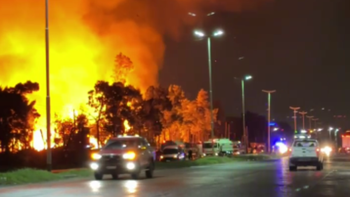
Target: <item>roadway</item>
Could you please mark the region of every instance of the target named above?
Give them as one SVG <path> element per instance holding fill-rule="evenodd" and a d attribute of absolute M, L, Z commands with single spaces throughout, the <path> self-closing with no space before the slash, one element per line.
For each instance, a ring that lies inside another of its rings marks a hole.
<path fill-rule="evenodd" d="M 7 197 L 77 197 L 81 196 L 88 197 L 125 197 L 129 196 L 160 197 L 170 197 L 175 196 L 182 197 L 229 197 L 233 196 L 244 197 L 254 197 L 258 196 L 275 197 L 301 197 L 305 196 L 326 197 L 349 197 L 348 188 L 350 184 L 350 156 L 339 156 L 333 158 L 325 163 L 323 171 L 317 171 L 312 168 L 304 168 L 294 172 L 289 172 L 288 167 L 287 158 L 272 162 L 241 162 L 201 167 L 196 167 L 183 169 L 163 170 L 156 171 L 154 179 L 131 180 L 128 176 L 122 177 L 118 180 L 112 180 L 107 177 L 102 181 L 96 181 L 92 179 L 82 179 L 70 180 L 40 184 L 36 184 L 12 187 L 7 187 L 0 189 L 0 197 Z"/>

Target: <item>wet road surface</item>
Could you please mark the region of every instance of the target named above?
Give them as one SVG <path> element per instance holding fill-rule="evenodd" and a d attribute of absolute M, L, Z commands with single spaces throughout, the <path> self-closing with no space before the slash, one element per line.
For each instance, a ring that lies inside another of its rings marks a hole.
<path fill-rule="evenodd" d="M 81 196 L 88 197 L 123 197 L 130 196 L 163 197 L 181 196 L 202 197 L 254 197 L 258 196 L 279 197 L 301 197 L 305 196 L 322 197 L 346 197 L 350 196 L 348 190 L 350 183 L 350 156 L 340 157 L 330 160 L 325 163 L 323 171 L 317 171 L 313 168 L 302 168 L 295 172 L 289 172 L 287 158 L 273 162 L 239 162 L 235 163 L 183 169 L 165 170 L 160 170 L 155 173 L 155 179 L 130 180 L 129 176 L 121 177 L 120 180 L 109 180 L 107 175 L 103 181 L 96 181 L 92 179 L 72 180 L 52 183 L 38 184 L 4 188 L 0 189 L 0 197 L 77 197 Z"/>

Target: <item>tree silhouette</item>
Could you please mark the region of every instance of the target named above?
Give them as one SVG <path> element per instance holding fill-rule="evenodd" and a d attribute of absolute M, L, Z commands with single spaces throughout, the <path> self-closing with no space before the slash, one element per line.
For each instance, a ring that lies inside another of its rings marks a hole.
<path fill-rule="evenodd" d="M 24 84 L 20 83 L 14 87 L 10 87 L 0 88 L 0 134 L 1 150 L 7 152 L 12 151 L 16 151 L 20 149 L 25 149 L 29 148 L 32 139 L 32 135 L 34 130 L 34 126 L 37 119 L 40 115 L 34 107 L 35 105 L 35 101 L 29 101 L 26 96 L 31 93 L 39 90 L 39 84 L 28 81 Z"/>
<path fill-rule="evenodd" d="M 139 90 L 134 88 L 133 86 L 125 86 L 123 83 L 119 82 L 111 84 L 103 81 L 96 82 L 95 89 L 89 92 L 89 100 L 88 104 L 93 108 L 95 113 L 97 129 L 99 126 L 98 122 L 100 122 L 103 118 L 105 121 L 104 128 L 110 133 L 114 136 L 122 133 L 125 129 L 123 123 L 124 120 L 128 120 L 131 124 L 135 124 L 137 118 L 134 116 L 138 113 L 133 112 L 136 110 L 133 106 L 138 105 L 142 102 L 142 96 Z"/>

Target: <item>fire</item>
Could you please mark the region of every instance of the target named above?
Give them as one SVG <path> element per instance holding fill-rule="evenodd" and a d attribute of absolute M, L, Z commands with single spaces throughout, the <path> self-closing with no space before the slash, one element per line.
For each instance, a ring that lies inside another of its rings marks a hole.
<path fill-rule="evenodd" d="M 125 129 L 125 133 L 126 133 L 131 129 L 131 125 L 130 127 L 128 120 L 124 120 L 123 124 Z"/>
<path fill-rule="evenodd" d="M 33 135 L 32 147 L 36 150 L 39 151 L 44 150 L 46 147 L 44 140 L 42 137 L 40 130 L 38 130 L 34 132 Z"/>
<path fill-rule="evenodd" d="M 73 109 L 78 109 L 83 104 L 87 103 L 87 92 L 92 89 L 98 80 L 113 80 L 116 55 L 121 52 L 132 60 L 134 69 L 128 71 L 127 83 L 144 90 L 149 86 L 157 83 L 158 66 L 162 59 L 165 48 L 161 36 L 153 27 L 146 24 L 141 26 L 136 23 L 137 18 L 131 18 L 127 20 L 119 20 L 117 15 L 125 13 L 125 8 L 119 7 L 120 1 L 115 0 L 108 4 L 95 0 L 92 7 L 91 1 L 79 0 L 73 1 L 62 0 L 53 2 L 49 6 L 50 41 L 51 109 L 53 123 L 53 114 L 56 113 L 63 117 L 70 117 Z M 46 87 L 45 66 L 44 3 L 36 0 L 14 0 L 10 1 L 1 1 L 0 12 L 0 49 L 0 67 L 1 73 L 0 86 L 13 86 L 20 82 L 31 80 L 40 83 L 40 91 L 33 94 L 29 98 L 37 101 L 36 106 L 41 116 L 36 129 L 42 129 L 44 136 L 40 138 L 39 131 L 35 131 L 33 145 L 38 151 L 43 148 L 46 130 Z M 98 13 L 99 9 L 114 10 L 115 15 L 105 15 Z"/>
<path fill-rule="evenodd" d="M 39 151 L 43 150 L 47 148 L 47 142 L 46 144 L 47 138 L 47 134 L 46 132 L 42 132 L 39 130 L 37 130 L 33 132 L 33 137 L 32 146 L 35 150 Z M 56 143 L 55 140 L 57 138 L 61 138 L 61 136 L 57 133 L 52 130 L 51 131 L 51 148 L 58 147 L 62 145 L 62 143 Z"/>
<path fill-rule="evenodd" d="M 93 148 L 97 148 L 98 146 L 97 140 L 94 136 L 90 136 L 89 140 L 90 146 L 91 144 Z"/>

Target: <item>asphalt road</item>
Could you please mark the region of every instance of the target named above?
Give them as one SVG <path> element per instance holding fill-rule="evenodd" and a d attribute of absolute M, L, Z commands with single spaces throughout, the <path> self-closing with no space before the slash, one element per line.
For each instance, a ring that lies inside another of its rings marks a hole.
<path fill-rule="evenodd" d="M 154 179 L 143 179 L 135 181 L 126 176 L 118 180 L 110 180 L 108 176 L 104 181 L 96 181 L 92 179 L 74 180 L 50 183 L 29 185 L 14 187 L 9 187 L 0 189 L 0 197 L 77 197 L 81 196 L 88 197 L 119 197 L 134 196 L 157 197 L 168 197 L 173 196 L 182 197 L 230 197 L 234 196 L 241 197 L 255 197 L 259 196 L 274 197 L 301 197 L 305 196 L 322 197 L 349 197 L 350 173 L 350 156 L 343 156 L 334 158 L 326 162 L 323 171 L 317 171 L 312 168 L 304 168 L 294 172 L 289 172 L 287 162 L 287 158 L 279 161 L 271 162 L 242 162 L 210 166 L 189 168 L 187 169 L 161 170 L 157 171 Z"/>

